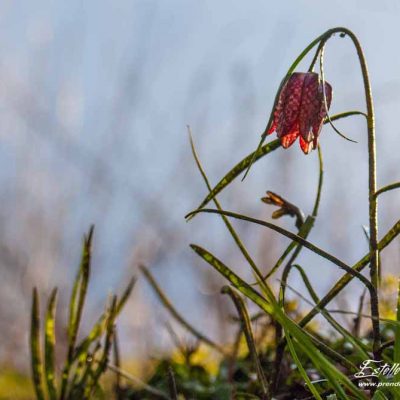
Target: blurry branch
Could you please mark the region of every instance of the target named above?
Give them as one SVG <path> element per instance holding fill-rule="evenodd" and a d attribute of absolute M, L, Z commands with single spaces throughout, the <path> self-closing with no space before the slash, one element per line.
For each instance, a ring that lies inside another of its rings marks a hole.
<path fill-rule="evenodd" d="M 170 397 L 163 392 L 147 384 L 140 379 L 131 374 L 128 373 L 122 370 L 114 365 L 109 363 L 108 365 L 108 369 L 116 373 L 122 377 L 141 387 L 144 390 L 154 395 L 167 400 L 171 400 Z"/>
<path fill-rule="evenodd" d="M 116 368 L 120 369 L 120 357 L 119 344 L 116 325 L 114 329 L 113 342 L 113 349 L 114 363 L 116 367 Z M 117 395 L 117 399 L 120 399 L 121 389 L 120 379 L 120 375 L 117 371 L 116 375 L 115 390 L 115 391 Z"/>
<path fill-rule="evenodd" d="M 361 295 L 359 301 L 358 311 L 357 315 L 354 319 L 353 333 L 355 337 L 359 337 L 360 336 L 360 332 L 362 319 L 362 311 L 363 309 L 366 292 L 366 290 L 364 290 Z"/>
<path fill-rule="evenodd" d="M 177 321 L 196 337 L 201 341 L 207 344 L 222 354 L 226 354 L 225 350 L 219 345 L 201 333 L 190 324 L 181 316 L 167 297 L 162 290 L 151 273 L 145 266 L 141 265 L 139 267 L 148 282 L 156 293 L 159 299 L 164 306 Z"/>

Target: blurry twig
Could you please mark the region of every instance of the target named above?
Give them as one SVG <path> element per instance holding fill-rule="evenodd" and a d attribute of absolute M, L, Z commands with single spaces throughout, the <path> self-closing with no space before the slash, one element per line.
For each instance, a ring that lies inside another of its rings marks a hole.
<path fill-rule="evenodd" d="M 359 301 L 358 311 L 357 315 L 354 319 L 354 322 L 353 333 L 355 337 L 359 337 L 360 336 L 360 332 L 362 317 L 362 311 L 364 303 L 365 295 L 366 295 L 366 291 L 365 288 L 361 295 Z"/>
<path fill-rule="evenodd" d="M 108 364 L 107 368 L 112 371 L 118 374 L 128 380 L 139 386 L 149 393 L 153 394 L 154 395 L 167 400 L 171 400 L 171 398 L 163 392 L 147 384 L 137 377 L 124 371 L 112 364 Z"/>
<path fill-rule="evenodd" d="M 233 346 L 232 352 L 229 358 L 228 371 L 228 381 L 232 386 L 232 392 L 233 390 L 232 396 L 234 396 L 233 377 L 234 376 L 235 364 L 238 356 L 242 334 L 243 332 L 241 327 L 240 326 L 235 336 L 235 340 Z M 241 322 L 239 317 L 237 321 Z"/>
<path fill-rule="evenodd" d="M 119 343 L 118 341 L 117 330 L 115 326 L 114 330 L 113 341 L 113 348 L 114 362 L 116 367 L 119 371 L 121 366 L 120 361 Z M 118 399 L 120 399 L 121 395 L 120 375 L 117 371 L 116 375 L 115 390 L 117 398 Z"/>

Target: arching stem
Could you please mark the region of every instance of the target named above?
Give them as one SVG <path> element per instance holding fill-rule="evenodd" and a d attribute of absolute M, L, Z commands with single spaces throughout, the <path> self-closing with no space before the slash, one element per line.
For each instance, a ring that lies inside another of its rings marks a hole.
<path fill-rule="evenodd" d="M 369 241 L 369 245 L 371 254 L 370 271 L 371 284 L 375 287 L 375 295 L 371 297 L 371 312 L 373 319 L 373 338 L 374 336 L 373 351 L 376 360 L 380 360 L 380 347 L 379 312 L 378 286 L 380 273 L 379 268 L 378 233 L 377 196 L 375 196 L 376 188 L 376 151 L 375 128 L 375 118 L 372 93 L 369 75 L 366 60 L 360 43 L 355 34 L 346 28 L 339 27 L 328 30 L 321 41 L 318 48 L 319 52 L 323 49 L 324 45 L 333 34 L 339 33 L 350 38 L 355 46 L 360 64 L 363 80 L 365 94 L 367 113 L 368 144 L 369 164 L 369 226 L 370 230 Z M 318 50 L 310 67 L 311 71 L 318 56 Z"/>

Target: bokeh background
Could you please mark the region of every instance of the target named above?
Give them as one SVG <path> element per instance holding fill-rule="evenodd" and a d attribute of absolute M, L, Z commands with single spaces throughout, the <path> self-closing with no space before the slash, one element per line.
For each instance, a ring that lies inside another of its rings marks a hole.
<path fill-rule="evenodd" d="M 27 370 L 29 358 L 27 342 L 32 285 L 38 285 L 43 301 L 55 284 L 60 287 L 60 341 L 67 314 L 66 304 L 80 256 L 81 238 L 92 222 L 95 226 L 93 272 L 85 324 L 90 325 L 111 290 L 119 291 L 141 262 L 149 266 L 181 313 L 195 326 L 220 342 L 229 341 L 230 328 L 226 311 L 230 305 L 218 294 L 222 280 L 194 255 L 187 245 L 193 241 L 209 249 L 248 279 L 252 275 L 217 216 L 201 216 L 186 224 L 183 216 L 197 205 L 207 192 L 190 153 L 186 124 L 190 124 L 201 159 L 212 183 L 216 183 L 234 164 L 255 149 L 268 118 L 277 87 L 291 62 L 310 41 L 332 26 L 350 27 L 361 39 L 369 64 L 377 113 L 378 187 L 400 179 L 399 163 L 400 57 L 396 44 L 400 33 L 400 5 L 396 0 L 340 1 L 192 1 L 187 0 L 97 1 L 2 1 L 0 9 L 0 338 L 0 364 Z M 310 240 L 351 264 L 363 256 L 369 248 L 361 226 L 368 224 L 367 187 L 367 147 L 365 122 L 360 116 L 337 122 L 340 129 L 359 143 L 346 142 L 326 126 L 321 137 L 326 170 L 320 215 Z M 259 201 L 267 189 L 275 191 L 301 207 L 307 214 L 312 208 L 318 176 L 317 153 L 304 157 L 296 144 L 288 151 L 279 150 L 256 164 L 245 182 L 237 181 L 219 197 L 224 208 L 269 220 L 273 209 Z M 120 321 L 120 333 L 125 359 L 155 356 L 173 345 L 164 325 L 169 318 L 144 280 L 140 279 Z M 326 79 L 335 87 L 331 113 L 365 108 L 359 65 L 350 39 L 336 37 L 330 40 L 326 51 Z M 269 269 L 288 241 L 266 230 L 241 223 L 234 223 L 263 271 Z M 341 274 L 340 270 L 305 250 L 299 260 L 322 295 Z M 394 192 L 383 195 L 380 202 L 380 233 L 384 233 L 398 218 L 400 193 Z M 400 243 L 397 239 L 383 255 L 384 272 L 398 271 Z M 361 287 L 352 283 L 342 297 L 340 306 L 354 311 Z M 289 218 L 278 221 L 283 226 L 294 231 L 293 221 Z M 290 284 L 302 291 L 294 273 Z M 184 338 L 188 335 L 175 325 L 176 332 Z M 300 68 L 307 69 L 309 58 Z"/>

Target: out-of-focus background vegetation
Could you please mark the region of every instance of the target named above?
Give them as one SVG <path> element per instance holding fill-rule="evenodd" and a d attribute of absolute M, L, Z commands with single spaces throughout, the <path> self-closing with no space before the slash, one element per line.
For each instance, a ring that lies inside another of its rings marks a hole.
<path fill-rule="evenodd" d="M 60 287 L 60 318 L 66 317 L 66 301 L 79 258 L 81 236 L 93 222 L 96 226 L 92 280 L 85 322 L 89 325 L 108 291 L 120 288 L 141 262 L 149 266 L 172 300 L 191 323 L 222 343 L 231 331 L 225 311 L 231 304 L 219 295 L 220 278 L 201 265 L 188 248 L 188 242 L 200 242 L 234 265 L 243 276 L 251 277 L 218 218 L 202 217 L 187 225 L 183 218 L 207 192 L 191 156 L 185 124 L 191 125 L 200 156 L 213 184 L 235 163 L 254 149 L 265 126 L 279 82 L 296 55 L 314 38 L 331 26 L 344 25 L 355 31 L 365 47 L 376 101 L 379 186 L 399 180 L 398 155 L 400 136 L 397 130 L 400 105 L 400 53 L 395 50 L 399 31 L 400 4 L 394 1 L 301 1 L 293 2 L 251 1 L 127 1 L 2 1 L 0 9 L 1 32 L 0 41 L 0 356 L 1 379 L 12 370 L 27 371 L 29 357 L 27 344 L 31 287 L 36 284 L 46 296 L 54 284 Z M 367 223 L 367 157 L 364 121 L 357 117 L 337 122 L 343 131 L 359 143 L 346 142 L 326 126 L 321 137 L 326 174 L 320 218 L 310 239 L 351 264 L 368 250 L 362 227 Z M 294 145 L 289 151 L 278 151 L 255 166 L 244 183 L 236 182 L 220 197 L 224 208 L 268 219 L 272 211 L 258 200 L 268 188 L 291 200 L 307 212 L 311 209 L 317 181 L 317 154 L 305 157 Z M 169 318 L 144 282 L 140 281 L 119 322 L 124 361 L 133 362 L 159 354 L 173 345 L 164 324 Z M 362 82 L 351 42 L 338 37 L 330 42 L 326 52 L 326 79 L 335 87 L 331 113 L 364 108 Z M 238 223 L 238 228 L 259 264 L 268 269 L 287 242 L 277 235 Z M 340 274 L 334 267 L 306 251 L 301 257 L 318 289 L 325 291 Z M 399 192 L 381 198 L 380 224 L 383 232 L 391 225 L 400 200 Z M 400 262 L 398 239 L 383 255 L 383 270 L 392 272 Z M 350 309 L 352 300 L 361 294 L 351 284 L 341 300 Z M 280 220 L 284 226 L 292 230 L 292 221 Z M 186 335 L 179 327 L 174 327 L 179 334 Z"/>

